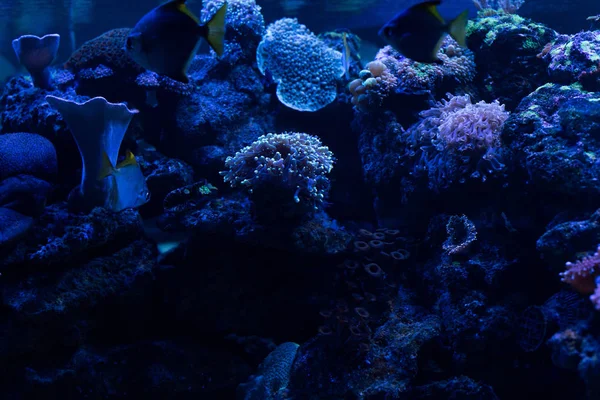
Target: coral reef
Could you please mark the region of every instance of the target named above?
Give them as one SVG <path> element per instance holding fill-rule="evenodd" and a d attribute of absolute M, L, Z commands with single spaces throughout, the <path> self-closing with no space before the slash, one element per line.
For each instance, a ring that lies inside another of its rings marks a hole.
<path fill-rule="evenodd" d="M 321 26 L 302 10 L 300 19 L 279 18 L 273 7 L 256 0 L 227 0 L 225 54 L 216 58 L 212 50 L 192 57 L 187 85 L 152 71 L 145 71 L 123 51 L 129 29 L 114 29 L 86 42 L 60 67 L 50 67 L 58 40 L 25 36 L 13 43 L 20 62 L 31 72 L 6 81 L 0 97 L 0 386 L 6 399 L 89 398 L 104 399 L 522 399 L 535 392 L 539 398 L 599 398 L 600 354 L 600 41 L 597 31 L 565 34 L 516 14 L 537 0 L 476 0 L 477 17 L 468 23 L 468 49 L 446 36 L 438 51 L 439 63 L 414 63 L 388 46 L 377 49 L 365 30 L 348 22 L 349 30 L 330 23 Z M 327 2 L 322 17 L 329 16 L 332 7 L 344 7 L 335 14 L 338 25 L 352 20 L 341 15 L 360 6 L 361 24 L 374 22 L 375 10 L 369 2 L 341 5 Z M 204 0 L 199 23 L 203 24 L 226 0 Z M 92 35 L 112 27 L 99 25 Z"/>
<path fill-rule="evenodd" d="M 342 54 L 330 48 L 296 19 L 284 18 L 270 24 L 257 50 L 258 67 L 263 74 L 269 73 L 277 84 L 277 96 L 284 105 L 298 111 L 316 111 L 326 106 L 334 101 L 337 95 L 336 82 L 344 73 L 341 61 Z"/>
<path fill-rule="evenodd" d="M 477 19 L 469 22 L 467 29 L 467 45 L 475 54 L 475 61 L 478 67 L 478 79 L 481 83 L 486 100 L 497 100 L 506 105 L 509 110 L 513 110 L 522 98 L 539 86 L 547 83 L 548 79 L 546 68 L 547 64 L 536 56 L 543 50 L 545 46 L 557 36 L 556 32 L 545 26 L 528 19 L 523 18 L 516 14 L 496 13 L 490 15 L 480 12 Z M 511 54 L 507 58 L 504 54 Z"/>
<path fill-rule="evenodd" d="M 235 64 L 239 62 L 251 62 L 256 60 L 256 50 L 262 38 L 265 31 L 265 25 L 260 6 L 256 4 L 255 0 L 211 0 L 203 2 L 203 8 L 201 12 L 201 20 L 206 20 L 211 16 L 227 1 L 225 48 L 224 54 L 220 60 L 231 64 Z"/>
<path fill-rule="evenodd" d="M 455 182 L 463 182 L 469 178 L 485 180 L 497 171 L 501 171 L 504 167 L 502 163 L 500 132 L 509 114 L 497 101 L 492 103 L 479 102 L 472 105 L 469 95 L 457 96 L 448 95 L 448 100 L 443 100 L 430 109 L 421 113 L 422 120 L 406 132 L 406 139 L 409 144 L 408 156 L 414 159 L 414 174 L 427 173 L 430 189 L 437 190 L 445 188 Z"/>
<path fill-rule="evenodd" d="M 65 68 L 76 74 L 84 73 L 88 70 L 93 70 L 101 66 L 111 71 L 111 73 L 128 74 L 140 73 L 143 69 L 129 56 L 125 50 L 125 42 L 130 30 L 126 27 L 109 31 L 85 43 L 71 55 L 64 65 Z"/>
<path fill-rule="evenodd" d="M 514 159 L 513 164 L 525 178 L 529 186 L 534 187 L 538 193 L 551 193 L 555 196 L 578 197 L 590 201 L 598 197 L 600 187 L 598 183 L 598 164 L 595 157 L 599 150 L 595 133 L 600 129 L 599 120 L 600 107 L 598 104 L 599 94 L 582 91 L 574 87 L 551 84 L 546 84 L 527 96 L 506 122 L 501 138 L 504 144 L 511 149 Z"/>
<path fill-rule="evenodd" d="M 382 106 L 386 98 L 401 94 L 405 95 L 420 94 L 424 92 L 431 93 L 436 97 L 459 88 L 464 88 L 474 80 L 476 72 L 473 52 L 460 46 L 450 37 L 446 37 L 443 42 L 438 54 L 441 64 L 428 64 L 416 62 L 403 56 L 390 46 L 386 46 L 378 52 L 374 61 L 366 65 L 367 69 L 360 72 L 360 80 L 356 80 L 350 83 L 350 91 L 356 97 L 352 104 L 357 104 L 364 111 Z"/>
<path fill-rule="evenodd" d="M 226 159 L 225 165 L 229 170 L 221 172 L 225 182 L 248 189 L 260 215 L 270 214 L 291 217 L 297 214 L 301 215 L 322 208 L 326 201 L 330 183 L 327 176 L 333 167 L 334 161 L 333 153 L 317 138 L 304 133 L 291 133 L 269 134 L 260 137 L 254 142 Z M 272 210 L 275 205 L 281 207 L 280 211 L 289 210 L 281 214 Z"/>
<path fill-rule="evenodd" d="M 547 44 L 539 55 L 543 59 L 549 63 L 548 68 L 548 74 L 554 83 L 568 84 L 580 82 L 586 90 L 597 91 L 600 87 L 600 82 L 597 76 L 600 72 L 600 33 L 596 32 L 581 32 L 574 35 L 560 35 L 553 41 Z"/>

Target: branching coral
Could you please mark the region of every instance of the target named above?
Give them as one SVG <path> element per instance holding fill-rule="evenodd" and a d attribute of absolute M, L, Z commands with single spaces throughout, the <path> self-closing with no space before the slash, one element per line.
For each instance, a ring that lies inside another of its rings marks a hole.
<path fill-rule="evenodd" d="M 423 120 L 408 130 L 404 135 L 411 149 L 408 153 L 408 157 L 419 157 L 415 165 L 415 172 L 428 174 L 430 188 L 437 190 L 448 186 L 455 181 L 463 182 L 468 178 L 478 178 L 485 181 L 488 175 L 504 168 L 500 160 L 501 143 L 500 138 L 501 129 L 509 114 L 497 101 L 490 103 L 480 102 L 472 104 L 469 95 L 453 96 L 449 94 L 448 99 L 440 101 L 432 108 L 421 113 Z"/>
<path fill-rule="evenodd" d="M 598 281 L 600 274 L 600 244 L 594 254 L 586 256 L 575 262 L 565 262 L 566 271 L 560 273 L 561 281 L 569 284 L 575 290 L 583 294 L 590 294 L 589 298 L 596 309 L 600 311 L 600 282 Z"/>
<path fill-rule="evenodd" d="M 564 272 L 560 273 L 561 281 L 567 283 L 577 291 L 584 294 L 591 294 L 596 288 L 595 278 L 600 274 L 600 245 L 594 254 L 583 258 L 575 262 L 567 262 L 565 265 L 566 269 Z"/>
<path fill-rule="evenodd" d="M 317 209 L 323 205 L 329 191 L 329 180 L 327 175 L 333 167 L 334 161 L 333 153 L 316 137 L 303 133 L 290 132 L 279 134 L 268 134 L 260 137 L 253 143 L 237 152 L 233 157 L 227 157 L 225 165 L 229 170 L 221 172 L 225 182 L 229 182 L 233 187 L 240 186 L 247 188 L 252 193 L 268 187 L 266 191 L 273 195 L 277 192 L 290 193 L 295 203 L 303 205 L 309 205 L 311 209 Z"/>
<path fill-rule="evenodd" d="M 330 48 L 303 25 L 298 23 L 297 19 L 285 18 L 269 25 L 267 31 L 257 49 L 257 60 L 259 68 L 262 74 L 270 73 L 277 84 L 277 96 L 283 104 L 293 109 L 301 111 L 317 111 L 334 101 L 337 95 L 337 89 L 336 82 L 344 73 L 341 60 L 343 54 Z"/>

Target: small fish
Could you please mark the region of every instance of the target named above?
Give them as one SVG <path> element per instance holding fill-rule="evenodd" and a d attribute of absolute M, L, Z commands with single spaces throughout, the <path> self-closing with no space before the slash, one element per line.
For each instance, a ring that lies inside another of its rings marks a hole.
<path fill-rule="evenodd" d="M 165 75 L 180 82 L 188 83 L 187 70 L 200 44 L 200 38 L 205 38 L 218 56 L 222 56 L 224 49 L 225 19 L 227 4 L 226 2 L 206 24 L 200 24 L 199 19 L 189 11 L 185 4 L 185 0 L 174 0 L 156 7 L 146 14 L 131 31 L 126 42 L 125 49 L 138 64 L 148 70 Z"/>
<path fill-rule="evenodd" d="M 347 42 L 347 34 L 346 32 L 342 32 L 343 47 L 342 58 L 342 65 L 344 69 L 345 73 L 345 77 L 348 81 L 350 79 L 350 75 L 349 71 L 350 69 L 351 55 L 350 49 Z"/>
<path fill-rule="evenodd" d="M 103 164 L 98 177 L 98 181 L 109 177 L 113 178 L 107 186 L 108 194 L 104 208 L 117 212 L 127 208 L 136 208 L 142 206 L 150 200 L 150 194 L 147 187 L 145 178 L 133 154 L 129 150 L 125 159 L 115 167 L 110 161 L 108 155 L 104 151 Z"/>
<path fill-rule="evenodd" d="M 406 57 L 418 62 L 429 63 L 441 63 L 437 55 L 446 34 L 450 35 L 461 47 L 466 47 L 466 40 L 465 31 L 468 18 L 468 9 L 447 24 L 436 8 L 441 4 L 441 0 L 435 0 L 417 4 L 398 14 L 380 29 L 379 34 L 396 50 Z"/>

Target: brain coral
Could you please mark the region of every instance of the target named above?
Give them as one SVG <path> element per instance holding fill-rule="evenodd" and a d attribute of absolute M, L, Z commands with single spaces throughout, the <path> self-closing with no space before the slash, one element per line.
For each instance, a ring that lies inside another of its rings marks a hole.
<path fill-rule="evenodd" d="M 269 25 L 267 31 L 257 49 L 257 55 L 258 67 L 263 74 L 269 71 L 278 85 L 277 90 L 277 96 L 283 104 L 293 109 L 301 111 L 317 111 L 335 100 L 337 93 L 336 82 L 344 73 L 341 61 L 342 54 L 328 47 L 303 25 L 298 23 L 297 19 L 283 18 Z"/>
<path fill-rule="evenodd" d="M 30 133 L 9 133 L 0 135 L 0 180 L 19 174 L 26 174 L 41 177 L 49 177 L 55 174 L 57 170 L 57 157 L 55 149 L 52 143 L 42 136 Z"/>
<path fill-rule="evenodd" d="M 233 157 L 228 157 L 225 162 L 228 171 L 221 172 L 225 182 L 229 182 L 233 186 L 242 186 L 247 188 L 252 192 L 259 187 L 266 184 L 272 189 L 272 183 L 288 192 L 292 192 L 295 203 L 306 203 L 317 209 L 325 201 L 329 188 L 329 180 L 326 175 L 332 170 L 334 162 L 333 153 L 316 137 L 303 133 L 292 133 L 268 134 L 260 137 L 253 143 L 237 152 Z"/>
<path fill-rule="evenodd" d="M 124 51 L 126 39 L 130 31 L 129 27 L 111 30 L 95 38 L 84 43 L 79 49 L 74 52 L 64 65 L 64 67 L 72 71 L 77 72 L 87 68 L 96 68 L 101 64 L 113 70 L 122 70 L 140 72 L 144 70 Z"/>

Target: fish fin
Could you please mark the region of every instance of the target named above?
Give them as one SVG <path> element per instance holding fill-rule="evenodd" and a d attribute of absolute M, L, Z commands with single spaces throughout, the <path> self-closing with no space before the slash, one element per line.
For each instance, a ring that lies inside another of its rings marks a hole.
<path fill-rule="evenodd" d="M 126 154 L 126 158 L 116 166 L 116 170 L 122 168 L 126 166 L 136 166 L 137 162 L 135 157 L 132 152 L 128 150 Z"/>
<path fill-rule="evenodd" d="M 190 83 L 189 82 L 189 79 L 187 75 L 184 71 L 188 70 L 187 69 L 187 65 L 190 63 L 187 63 L 183 70 L 180 73 L 176 74 L 168 74 L 167 76 L 172 79 L 183 83 L 186 84 Z"/>
<path fill-rule="evenodd" d="M 438 54 L 445 38 L 445 34 L 443 35 L 442 35 L 434 47 L 432 54 L 432 59 L 434 63 L 440 64 L 442 63 L 440 59 L 439 61 Z"/>
<path fill-rule="evenodd" d="M 100 171 L 98 175 L 98 180 L 101 180 L 111 175 L 114 175 L 116 171 L 110 160 L 106 151 L 103 151 L 102 161 L 102 165 Z"/>
<path fill-rule="evenodd" d="M 416 11 L 424 11 L 430 14 L 440 21 L 442 24 L 446 23 L 442 16 L 438 12 L 437 7 L 441 4 L 441 0 L 433 0 L 431 1 L 427 1 L 416 5 L 410 8 L 411 10 Z"/>
<path fill-rule="evenodd" d="M 348 80 L 350 77 L 349 71 L 350 63 L 350 50 L 347 41 L 347 33 L 343 31 L 342 36 L 343 43 L 342 64 L 343 65 L 345 72 L 345 78 Z"/>
<path fill-rule="evenodd" d="M 174 9 L 184 14 L 192 19 L 197 25 L 200 21 L 199 18 L 192 13 L 187 7 L 185 3 L 187 1 L 185 0 L 173 0 L 160 6 L 160 8 L 171 9 L 175 8 Z"/>
<path fill-rule="evenodd" d="M 225 18 L 227 10 L 227 3 L 225 3 L 206 24 L 207 28 L 207 40 L 209 44 L 212 48 L 217 54 L 217 56 L 222 56 L 224 49 L 225 23 Z"/>
<path fill-rule="evenodd" d="M 449 34 L 459 45 L 463 47 L 467 47 L 466 42 L 466 33 L 465 33 L 468 20 L 468 10 L 466 10 L 449 23 Z"/>

